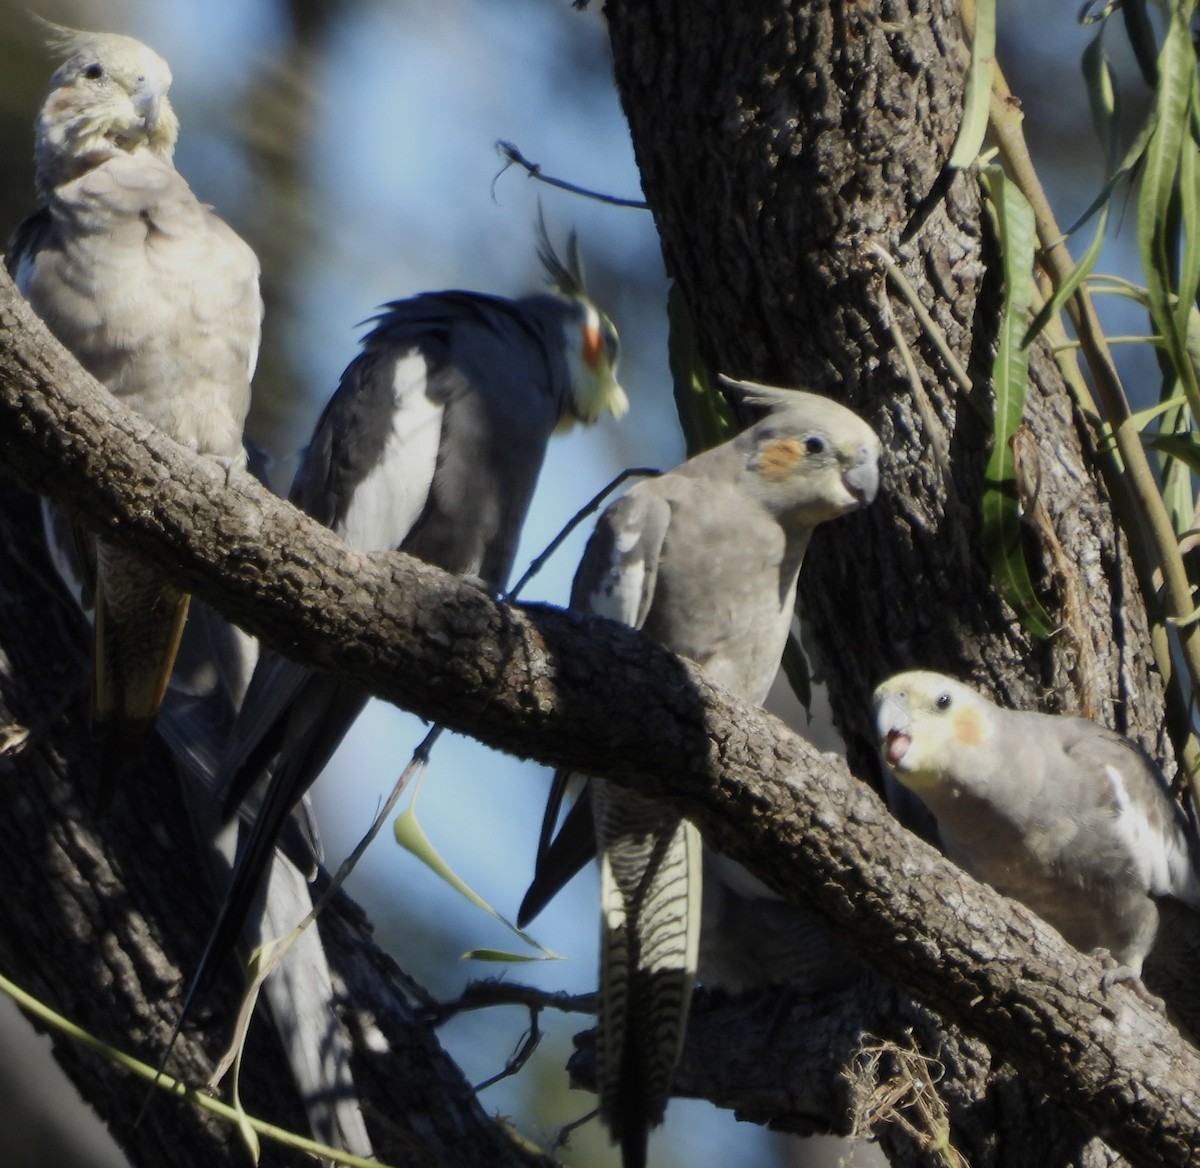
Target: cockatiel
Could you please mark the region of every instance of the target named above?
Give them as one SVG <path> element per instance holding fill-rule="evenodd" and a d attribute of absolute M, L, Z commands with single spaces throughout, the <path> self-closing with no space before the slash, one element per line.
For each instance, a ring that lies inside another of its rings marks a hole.
<path fill-rule="evenodd" d="M 946 855 L 970 873 L 1035 911 L 1081 951 L 1106 950 L 1128 974 L 1139 977 L 1158 928 L 1157 899 L 1171 896 L 1200 911 L 1200 879 L 1195 842 L 1158 769 L 1141 748 L 1123 736 L 1082 718 L 1003 709 L 955 679 L 934 672 L 910 671 L 889 678 L 875 690 L 876 727 L 883 761 L 898 781 L 916 794 L 933 813 Z"/>
<path fill-rule="evenodd" d="M 553 293 L 514 300 L 465 291 L 432 292 L 389 304 L 377 319 L 317 424 L 292 488 L 291 501 L 361 552 L 399 549 L 498 591 L 508 577 L 550 436 L 578 421 L 588 424 L 626 412 L 628 401 L 616 378 L 618 343 L 615 328 L 586 295 L 574 236 L 568 267 L 556 257 L 541 223 L 538 247 Z M 261 655 L 225 754 L 220 782 L 229 816 L 264 777 L 267 786 L 253 830 L 239 853 L 231 887 L 188 997 L 185 1011 L 232 949 L 287 815 L 322 770 L 369 698 L 366 690 L 268 651 Z"/>
<path fill-rule="evenodd" d="M 64 56 L 36 121 L 35 176 L 42 207 L 20 225 L 9 243 L 6 261 L 17 285 L 54 334 L 112 393 L 180 443 L 229 467 L 244 465 L 242 435 L 262 320 L 258 261 L 249 247 L 193 193 L 171 163 L 179 124 L 167 96 L 172 74 L 163 58 L 131 37 L 55 29 L 52 43 Z M 102 747 L 102 808 L 112 799 L 123 760 L 145 743 L 162 700 L 187 611 L 188 597 L 134 553 L 108 538 L 78 534 L 96 560 L 94 675 L 94 716 Z"/>
<path fill-rule="evenodd" d="M 789 631 L 801 563 L 814 527 L 869 504 L 878 488 L 880 442 L 867 423 L 837 402 L 811 393 L 734 383 L 749 402 L 772 409 L 768 416 L 735 438 L 687 461 L 663 477 L 640 482 L 602 514 L 574 579 L 571 607 L 623 621 L 702 666 L 712 679 L 744 699 L 762 703 L 775 676 Z M 702 851 L 697 829 L 665 805 L 595 778 L 573 808 L 557 841 L 548 840 L 567 775 L 558 774 L 548 811 L 534 884 L 518 919 L 530 919 L 595 848 L 600 854 L 602 918 L 597 1080 L 602 1118 L 621 1147 L 625 1168 L 644 1166 L 649 1128 L 661 1122 L 682 1043 L 697 966 L 707 963 L 702 928 Z M 741 867 L 711 853 L 703 856 L 703 884 L 714 888 L 718 918 L 739 895 L 771 894 Z M 558 872 L 552 854 L 563 840 L 570 857 Z M 581 826 L 595 820 L 593 840 L 584 839 Z M 721 955 L 722 974 L 737 965 Z"/>

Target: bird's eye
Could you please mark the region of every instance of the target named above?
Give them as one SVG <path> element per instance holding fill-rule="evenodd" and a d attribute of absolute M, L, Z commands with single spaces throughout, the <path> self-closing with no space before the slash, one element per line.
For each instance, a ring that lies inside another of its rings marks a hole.
<path fill-rule="evenodd" d="M 825 443 L 823 439 L 815 435 L 811 435 L 806 438 L 804 443 L 806 452 L 811 455 L 816 455 L 822 453 L 825 449 Z"/>
<path fill-rule="evenodd" d="M 98 63 L 92 63 L 85 68 L 82 75 L 89 80 L 97 80 L 104 76 L 103 66 Z"/>
<path fill-rule="evenodd" d="M 948 693 L 941 693 L 936 699 L 935 704 L 939 710 L 947 710 L 951 705 L 951 695 Z"/>
<path fill-rule="evenodd" d="M 615 367 L 619 357 L 619 341 L 617 333 L 611 322 L 604 318 L 602 325 L 601 334 L 607 360 L 610 367 Z"/>

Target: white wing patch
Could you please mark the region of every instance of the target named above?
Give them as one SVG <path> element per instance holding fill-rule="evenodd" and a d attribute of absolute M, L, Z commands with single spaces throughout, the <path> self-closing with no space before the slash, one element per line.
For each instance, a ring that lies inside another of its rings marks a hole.
<path fill-rule="evenodd" d="M 1200 884 L 1193 869 L 1186 839 L 1180 830 L 1169 830 L 1165 833 L 1153 826 L 1144 809 L 1131 798 L 1120 770 L 1111 764 L 1104 768 L 1112 792 L 1116 813 L 1114 826 L 1128 853 L 1136 877 L 1151 896 L 1173 895 L 1194 904 L 1200 896 Z"/>
<path fill-rule="evenodd" d="M 625 531 L 616 539 L 614 549 L 614 561 L 605 573 L 598 588 L 589 596 L 589 608 L 592 613 L 636 627 L 645 587 L 646 565 L 641 555 L 630 555 L 637 547 L 640 535 L 638 531 Z"/>
<path fill-rule="evenodd" d="M 427 365 L 423 356 L 415 349 L 395 360 L 393 379 L 393 405 L 391 429 L 379 462 L 357 487 L 338 532 L 350 547 L 361 552 L 392 550 L 402 543 L 426 505 L 436 468 L 442 429 L 443 406 L 426 396 Z"/>

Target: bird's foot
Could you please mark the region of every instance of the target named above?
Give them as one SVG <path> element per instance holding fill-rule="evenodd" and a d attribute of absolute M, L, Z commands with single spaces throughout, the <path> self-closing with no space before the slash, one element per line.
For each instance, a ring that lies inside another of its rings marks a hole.
<path fill-rule="evenodd" d="M 207 455 L 223 472 L 226 486 L 231 485 L 234 472 L 246 470 L 246 456 L 244 452 L 239 452 L 238 454 L 230 457 L 213 454 Z"/>
<path fill-rule="evenodd" d="M 1157 1012 L 1166 1015 L 1165 1001 L 1147 989 L 1139 973 L 1129 966 L 1117 964 L 1115 959 L 1107 949 L 1100 948 L 1092 951 L 1092 955 L 1107 966 L 1101 977 L 1101 990 L 1106 993 L 1115 985 L 1121 983 L 1129 985 L 1139 998 Z"/>
<path fill-rule="evenodd" d="M 462 583 L 466 584 L 483 592 L 493 601 L 498 600 L 502 593 L 494 586 L 476 574 L 467 574 L 459 577 Z"/>

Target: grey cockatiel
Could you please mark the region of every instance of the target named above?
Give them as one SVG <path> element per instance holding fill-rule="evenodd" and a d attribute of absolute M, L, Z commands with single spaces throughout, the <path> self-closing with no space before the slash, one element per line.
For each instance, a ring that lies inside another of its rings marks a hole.
<path fill-rule="evenodd" d="M 1170 896 L 1200 911 L 1200 880 L 1194 843 L 1157 767 L 1137 745 L 1116 733 L 1082 718 L 1003 709 L 954 679 L 933 672 L 911 671 L 889 678 L 875 692 L 876 726 L 883 760 L 895 778 L 921 798 L 935 816 L 945 854 L 969 872 L 1034 910 L 1080 950 L 1106 949 L 1126 971 L 1138 977 L 1155 939 L 1159 916 L 1155 901 Z"/>
<path fill-rule="evenodd" d="M 36 184 L 43 206 L 16 229 L 5 258 L 18 286 L 54 334 L 112 393 L 183 445 L 234 466 L 243 461 L 241 438 L 262 320 L 258 262 L 249 247 L 193 193 L 171 163 L 178 123 L 167 96 L 171 75 L 167 64 L 148 47 L 128 37 L 55 29 L 52 44 L 65 55 L 36 121 Z M 95 601 L 94 713 L 103 748 L 101 805 L 110 800 L 123 759 L 148 736 L 165 689 L 187 610 L 188 598 L 139 557 L 106 538 L 94 540 L 97 569 Z"/>
<path fill-rule="evenodd" d="M 753 703 L 763 701 L 779 666 L 792 617 L 799 569 L 814 527 L 868 504 L 877 491 L 880 443 L 868 425 L 848 409 L 822 396 L 742 385 L 742 393 L 774 408 L 769 415 L 733 440 L 699 455 L 662 477 L 641 482 L 604 512 L 584 554 L 572 588 L 572 607 L 623 621 L 702 666 L 716 682 Z M 626 1168 L 644 1165 L 648 1130 L 661 1121 L 682 1040 L 698 960 L 704 966 L 701 932 L 702 850 L 697 830 L 667 806 L 593 778 L 590 798 L 579 799 L 568 818 L 568 835 L 592 813 L 601 865 L 602 920 L 597 1081 L 601 1116 L 620 1145 Z M 741 884 L 743 891 L 766 890 L 733 863 L 713 856 L 704 859 L 704 883 Z M 522 905 L 522 921 L 534 914 L 550 890 L 543 887 Z M 544 830 L 542 858 L 547 854 L 552 810 Z"/>
<path fill-rule="evenodd" d="M 499 590 L 509 575 L 523 523 L 551 435 L 578 420 L 588 424 L 626 410 L 627 400 L 616 379 L 617 339 L 613 326 L 586 296 L 573 238 L 570 267 L 557 260 L 542 228 L 539 249 L 554 293 L 514 301 L 466 291 L 432 293 L 389 304 L 377 319 L 320 419 L 292 487 L 291 501 L 340 535 L 356 552 L 402 549 L 431 563 Z M 268 652 L 261 655 L 221 767 L 229 815 L 264 776 L 267 788 L 253 830 L 240 853 L 230 890 L 188 998 L 189 1004 L 231 950 L 288 813 L 322 770 L 370 696 L 358 687 Z"/>

